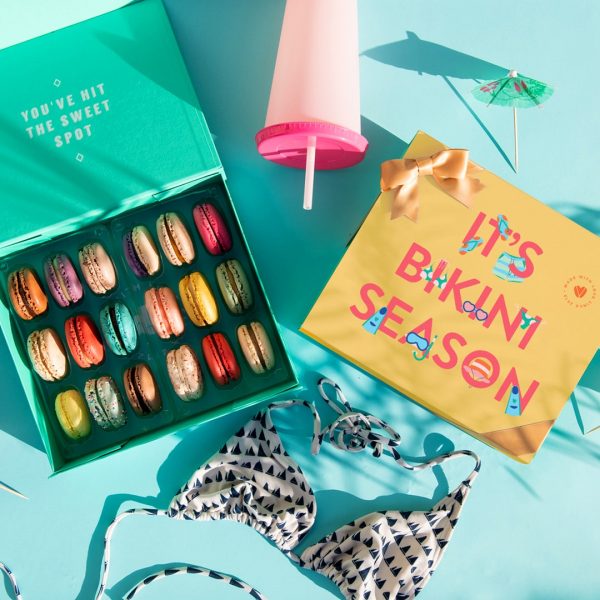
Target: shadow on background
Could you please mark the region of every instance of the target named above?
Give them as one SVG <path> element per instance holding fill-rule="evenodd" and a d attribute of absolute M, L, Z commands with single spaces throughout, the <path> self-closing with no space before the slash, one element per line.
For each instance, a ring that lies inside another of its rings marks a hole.
<path fill-rule="evenodd" d="M 4 336 L 0 335 L 0 356 L 5 357 L 0 370 L 4 390 L 10 390 L 10 394 L 3 397 L 0 428 L 5 432 L 39 451 L 44 452 L 44 447 L 29 405 L 25 397 L 17 371 L 12 362 L 6 341 Z"/>
<path fill-rule="evenodd" d="M 475 81 L 496 79 L 505 76 L 508 69 L 472 56 L 420 38 L 414 32 L 408 31 L 406 39 L 387 44 L 369 49 L 361 54 L 380 62 L 399 68 L 415 71 L 420 75 L 425 74 L 464 79 L 471 79 Z"/>
<path fill-rule="evenodd" d="M 350 169 L 335 171 L 318 171 L 315 176 L 315 218 L 306 218 L 300 222 L 294 219 L 280 220 L 277 228 L 272 228 L 270 232 L 275 247 L 285 247 L 286 240 L 301 236 L 305 239 L 318 239 L 322 243 L 282 257 L 272 257 L 269 264 L 260 264 L 261 272 L 265 269 L 277 268 L 279 285 L 268 292 L 277 308 L 278 321 L 292 329 L 297 331 L 346 250 L 347 245 L 354 236 L 379 194 L 380 166 L 383 161 L 403 156 L 409 144 L 372 121 L 362 117 L 362 133 L 369 141 L 369 148 L 362 163 Z M 290 189 L 301 190 L 304 173 L 289 169 L 283 175 L 290 179 Z M 300 206 L 301 198 L 299 194 L 297 201 Z M 300 226 L 304 231 L 297 233 Z M 288 264 L 285 268 L 281 261 Z"/>
<path fill-rule="evenodd" d="M 398 68 L 414 71 L 420 75 L 427 74 L 441 77 L 459 101 L 481 128 L 510 167 L 514 169 L 513 164 L 492 133 L 454 85 L 449 79 L 471 79 L 476 82 L 487 80 L 497 79 L 506 75 L 508 69 L 500 66 L 438 44 L 420 39 L 414 32 L 408 31 L 406 39 L 372 48 L 362 53 L 365 56 L 379 62 Z"/>
<path fill-rule="evenodd" d="M 225 426 L 217 430 L 208 423 L 175 435 L 182 439 L 173 449 L 160 467 L 157 474 L 158 494 L 154 497 L 144 497 L 127 494 L 113 494 L 106 499 L 89 543 L 85 577 L 76 600 L 86 600 L 94 595 L 99 582 L 105 532 L 110 523 L 125 507 L 129 508 L 132 502 L 137 506 L 166 509 L 181 487 L 223 444 L 222 429 L 235 432 L 260 410 L 259 406 L 224 417 L 219 422 Z M 347 492 L 329 489 L 317 491 L 318 519 L 299 549 L 316 542 L 337 528 L 359 517 L 375 511 L 390 510 L 425 510 L 430 508 L 449 491 L 448 482 L 441 467 L 436 465 L 432 470 L 437 484 L 431 498 L 392 492 L 367 501 Z M 278 411 L 275 420 L 287 451 L 293 456 L 300 457 L 309 455 L 312 421 L 309 412 L 301 407 L 288 411 Z M 422 456 L 403 455 L 408 462 L 420 462 L 454 449 L 453 443 L 440 433 L 430 433 L 424 439 Z M 120 580 L 109 584 L 110 596 L 120 597 L 141 579 L 163 566 L 154 564 L 130 574 Z M 322 426 L 331 422 L 334 413 L 320 400 L 314 384 L 322 375 L 311 371 L 307 381 L 311 388 L 291 395 L 317 402 L 317 408 L 322 416 Z M 413 474 L 396 464 L 390 456 L 385 455 L 379 459 L 385 461 L 386 479 L 391 490 L 402 480 L 397 476 L 402 473 Z M 302 568 L 301 573 L 309 577 L 318 585 L 334 593 L 337 588 L 325 578 Z M 348 453 L 336 450 L 332 455 L 347 472 Z M 317 486 L 328 479 L 311 474 L 310 469 L 304 469 L 309 484 Z M 154 517 L 139 515 L 133 518 L 150 519 Z M 312 457 L 311 461 L 316 465 L 320 457 Z M 289 392 L 277 399 L 291 397 Z M 302 470 L 304 461 L 300 458 L 299 462 Z M 353 481 L 350 473 L 347 482 Z"/>
<path fill-rule="evenodd" d="M 552 204 L 552 208 L 558 211 L 589 231 L 597 235 L 600 235 L 600 211 L 595 207 L 574 204 L 573 202 L 560 202 Z"/>
<path fill-rule="evenodd" d="M 93 597 L 98 587 L 102 562 L 104 536 L 107 528 L 115 517 L 125 509 L 124 504 L 129 508 L 131 503 L 135 503 L 135 507 L 166 509 L 173 498 L 198 468 L 208 460 L 223 444 L 222 429 L 230 430 L 232 434 L 251 418 L 261 407 L 254 407 L 220 418 L 219 423 L 223 427 L 215 428 L 211 422 L 178 432 L 174 436 L 182 438 L 180 442 L 174 447 L 158 470 L 157 474 L 158 494 L 152 497 L 143 497 L 127 494 L 114 494 L 106 498 L 96 526 L 90 538 L 87 555 L 85 576 L 76 600 L 88 600 Z M 109 583 L 109 588 L 116 585 L 123 594 L 115 597 L 122 597 L 134 583 L 128 576 L 125 581 Z M 145 568 L 145 576 L 157 569 L 156 565 Z M 147 519 L 152 520 L 151 516 L 140 515 L 132 518 Z M 126 585 L 130 585 L 127 589 L 123 589 Z"/>

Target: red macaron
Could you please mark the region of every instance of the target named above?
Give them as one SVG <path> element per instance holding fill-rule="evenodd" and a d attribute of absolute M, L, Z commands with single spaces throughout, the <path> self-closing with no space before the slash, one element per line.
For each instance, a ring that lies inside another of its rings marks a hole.
<path fill-rule="evenodd" d="M 208 252 L 213 255 L 220 255 L 229 251 L 232 246 L 232 240 L 230 232 L 223 218 L 215 206 L 209 203 L 196 205 L 193 211 L 193 217 L 198 231 L 204 245 Z"/>
<path fill-rule="evenodd" d="M 70 352 L 78 366 L 82 368 L 90 368 L 91 366 L 100 364 L 104 359 L 105 353 L 100 334 L 96 326 L 89 316 L 85 315 L 76 315 L 67 319 L 65 323 L 65 336 Z"/>
<path fill-rule="evenodd" d="M 225 336 L 221 333 L 214 333 L 205 337 L 202 342 L 202 348 L 205 360 L 212 376 L 218 385 L 225 385 L 240 378 L 241 374 L 240 366 L 230 345 Z"/>

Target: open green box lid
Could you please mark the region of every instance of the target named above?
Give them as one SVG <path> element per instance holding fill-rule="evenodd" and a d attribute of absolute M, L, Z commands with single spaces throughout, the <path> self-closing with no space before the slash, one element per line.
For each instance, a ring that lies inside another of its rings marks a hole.
<path fill-rule="evenodd" d="M 221 164 L 173 34 L 168 17 L 160 0 L 144 0 L 0 51 L 0 75 L 4 92 L 0 108 L 0 256 L 10 253 L 51 231 L 53 236 L 120 210 L 125 206 L 165 190 L 221 171 Z"/>
<path fill-rule="evenodd" d="M 222 166 L 187 72 L 161 0 L 147 0 L 126 4 L 125 0 L 110 0 L 102 5 L 96 0 L 78 4 L 70 26 L 38 36 L 38 26 L 22 29 L 16 15 L 25 9 L 8 0 L 8 21 L 1 24 L 21 28 L 15 35 L 0 35 L 0 75 L 4 92 L 0 108 L 0 253 L 2 259 L 45 241 L 86 227 L 140 205 L 174 197 L 186 189 L 197 189 L 199 185 L 217 186 L 228 199 Z M 298 384 L 280 339 L 286 380 L 254 394 L 214 408 L 205 413 L 124 441 L 111 448 L 71 460 L 65 465 L 38 400 L 36 381 L 14 336 L 7 300 L 0 303 L 0 322 L 46 448 L 54 472 L 82 464 L 126 446 L 130 447 L 202 420 L 207 420 L 261 401 Z M 66 24 L 54 21 L 48 25 L 48 31 Z M 46 18 L 49 8 L 40 6 L 41 20 Z M 56 0 L 61 7 L 75 0 Z M 266 297 L 264 307 L 271 314 Z"/>

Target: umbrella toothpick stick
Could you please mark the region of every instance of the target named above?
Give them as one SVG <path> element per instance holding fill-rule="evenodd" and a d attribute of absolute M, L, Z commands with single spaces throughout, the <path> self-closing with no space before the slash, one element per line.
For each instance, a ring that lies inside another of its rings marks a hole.
<path fill-rule="evenodd" d="M 516 107 L 513 107 L 514 132 L 514 140 L 515 162 L 515 172 L 518 172 L 518 134 L 517 115 L 517 111 Z"/>
<path fill-rule="evenodd" d="M 499 79 L 478 85 L 472 92 L 474 97 L 488 106 L 492 104 L 513 108 L 514 138 L 514 159 L 513 170 L 518 173 L 518 135 L 517 108 L 538 107 L 553 95 L 553 90 L 551 86 L 535 79 L 521 75 L 515 70 L 511 70 L 506 76 Z"/>

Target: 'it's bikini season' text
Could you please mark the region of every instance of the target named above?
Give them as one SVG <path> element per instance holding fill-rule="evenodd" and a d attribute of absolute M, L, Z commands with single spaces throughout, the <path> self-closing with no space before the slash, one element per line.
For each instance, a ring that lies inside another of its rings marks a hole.
<path fill-rule="evenodd" d="M 25 132 L 29 139 L 33 139 L 48 135 L 52 136 L 55 147 L 59 148 L 92 136 L 93 132 L 93 121 L 110 110 L 110 102 L 106 95 L 104 83 L 99 83 L 92 86 L 81 89 L 77 93 L 58 96 L 51 100 L 28 108 L 20 112 L 21 117 L 25 126 Z"/>
<path fill-rule="evenodd" d="M 514 312 L 509 309 L 503 292 L 495 294 L 491 285 L 483 285 L 479 279 L 466 276 L 460 268 L 447 269 L 448 264 L 445 260 L 435 261 L 426 247 L 414 241 L 410 246 L 394 272 L 403 282 L 416 285 L 425 283 L 423 293 L 430 295 L 436 294 L 439 302 L 449 302 L 452 308 L 477 323 L 476 310 L 465 311 L 465 300 L 468 308 L 485 309 L 486 318 L 479 324 L 485 328 L 501 327 L 506 342 L 516 344 L 522 351 L 527 348 L 538 331 L 542 322 L 541 315 L 535 315 L 524 321 L 528 314 L 528 307 L 518 307 Z M 530 401 L 541 383 L 537 379 L 527 382 L 527 388 L 519 380 L 518 370 L 516 365 L 502 366 L 493 352 L 478 348 L 471 350 L 467 338 L 457 331 L 450 331 L 440 336 L 435 346 L 428 346 L 426 358 L 442 369 L 454 369 L 459 363 L 459 354 L 463 354 L 460 371 L 467 384 L 475 388 L 488 388 L 500 380 L 494 399 L 501 402 L 515 385 L 519 387 L 522 411 Z M 360 302 L 349 306 L 350 314 L 363 321 L 370 319 L 384 303 L 388 309 L 377 331 L 405 345 L 407 333 L 412 332 L 428 341 L 434 339 L 443 323 L 435 323 L 432 317 L 420 320 L 414 318 L 412 305 L 395 295 L 390 296 L 378 283 L 370 281 L 363 284 L 360 290 Z M 497 220 L 480 212 L 464 237 L 465 244 L 474 239 L 483 240 L 476 233 L 488 233 L 486 243 L 475 249 L 487 258 L 500 238 Z M 508 266 L 507 272 L 517 280 L 523 280 L 535 273 L 534 258 L 543 254 L 543 250 L 536 242 L 524 241 L 518 247 L 516 261 Z M 490 370 L 484 378 L 475 377 L 468 367 L 475 361 L 486 362 Z M 423 269 L 430 270 L 430 276 L 423 278 Z M 443 286 L 435 284 L 443 279 Z M 487 231 L 481 231 L 489 225 Z"/>

